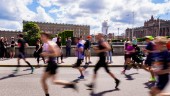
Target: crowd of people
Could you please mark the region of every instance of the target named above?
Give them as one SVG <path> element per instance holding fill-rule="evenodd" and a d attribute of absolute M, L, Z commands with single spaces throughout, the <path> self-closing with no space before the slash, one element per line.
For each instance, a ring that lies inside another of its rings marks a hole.
<path fill-rule="evenodd" d="M 3 60 L 7 58 L 14 58 L 15 54 L 15 49 L 16 43 L 14 37 L 11 37 L 11 42 L 9 43 L 7 38 L 5 37 L 1 37 L 0 40 L 0 60 Z M 9 52 L 7 49 L 8 45 L 9 47 Z"/>
<path fill-rule="evenodd" d="M 140 68 L 146 70 L 151 76 L 149 80 L 149 82 L 153 83 L 153 81 L 156 85 L 152 87 L 150 91 L 150 96 L 156 96 L 162 92 L 168 83 L 169 79 L 170 67 L 170 40 L 165 37 L 159 36 L 154 38 L 151 36 L 145 36 L 146 46 L 146 47 L 141 49 L 137 44 L 137 39 L 134 37 L 131 41 L 129 37 L 127 38 L 124 44 L 124 61 L 125 59 L 123 71 L 120 73 L 125 74 L 126 74 L 126 70 L 133 67 L 134 68 L 138 69 Z M 120 79 L 117 78 L 109 69 L 108 64 L 114 63 L 113 62 L 112 57 L 113 53 L 113 49 L 112 42 L 111 40 L 106 41 L 103 34 L 99 33 L 99 34 L 95 36 L 98 41 L 98 42 L 97 46 L 91 46 L 91 39 L 92 37 L 90 35 L 86 37 L 86 41 L 85 39 L 84 41 L 82 36 L 78 37 L 75 38 L 73 42 L 70 37 L 66 38 L 66 51 L 65 56 L 67 57 L 71 56 L 71 48 L 72 42 L 76 43 L 76 47 L 73 49 L 77 58 L 77 60 L 75 64 L 73 64 L 73 68 L 77 69 L 81 75 L 77 78 L 80 79 L 84 79 L 85 77 L 85 71 L 92 62 L 91 61 L 91 50 L 92 48 L 97 55 L 98 53 L 99 60 L 95 66 L 94 68 L 94 72 L 91 83 L 86 85 L 88 87 L 94 90 L 95 84 L 96 86 L 95 82 L 97 78 L 97 73 L 100 68 L 103 67 L 108 74 L 115 80 L 115 89 L 118 89 L 118 87 L 120 83 Z M 64 63 L 63 58 L 64 55 L 62 45 L 62 38 L 57 35 L 51 40 L 50 37 L 51 37 L 49 33 L 45 32 L 41 33 L 41 38 L 37 40 L 34 55 L 37 59 L 37 63 L 39 66 L 40 57 L 42 57 L 42 59 L 47 65 L 47 66 L 41 80 L 42 86 L 44 90 L 45 94 L 45 96 L 49 96 L 48 86 L 46 83 L 48 78 L 51 77 L 54 84 L 63 85 L 65 85 L 76 90 L 77 90 L 77 88 L 76 83 L 62 80 L 57 80 L 55 76 L 56 72 L 58 68 L 59 61 L 61 61 L 61 63 Z M 20 59 L 22 59 L 29 65 L 31 69 L 31 73 L 33 73 L 34 69 L 32 65 L 26 60 L 25 55 L 25 49 L 28 45 L 24 39 L 22 34 L 18 34 L 18 40 L 16 43 L 13 37 L 10 38 L 12 39 L 10 44 L 7 43 L 7 39 L 1 37 L 0 44 L 0 55 L 2 60 L 7 54 L 7 46 L 10 46 L 10 58 L 13 58 L 15 55 L 15 46 L 18 45 L 19 49 L 18 57 L 17 62 L 18 60 L 18 66 L 16 70 L 14 71 L 18 72 L 20 64 Z M 83 61 L 86 63 L 82 66 Z M 146 57 L 145 61 L 144 57 Z"/>

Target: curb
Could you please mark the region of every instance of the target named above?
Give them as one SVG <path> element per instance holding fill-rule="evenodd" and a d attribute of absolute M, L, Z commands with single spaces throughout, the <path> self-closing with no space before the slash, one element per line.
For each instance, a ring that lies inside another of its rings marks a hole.
<path fill-rule="evenodd" d="M 17 67 L 17 65 L 0 65 L 0 67 Z M 124 67 L 124 65 L 107 65 L 110 67 Z M 72 67 L 72 65 L 58 65 L 58 67 Z M 30 67 L 27 65 L 20 65 L 20 67 Z M 39 67 L 46 67 L 48 65 L 40 65 Z M 95 67 L 95 65 L 90 65 L 87 67 Z M 38 67 L 37 65 L 31 65 L 34 67 Z"/>

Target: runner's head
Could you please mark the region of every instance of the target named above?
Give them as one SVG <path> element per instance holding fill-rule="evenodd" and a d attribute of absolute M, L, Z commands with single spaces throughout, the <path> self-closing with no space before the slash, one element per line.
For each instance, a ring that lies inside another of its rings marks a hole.
<path fill-rule="evenodd" d="M 98 40 L 101 40 L 104 36 L 102 33 L 98 33 L 96 36 L 97 41 Z"/>
<path fill-rule="evenodd" d="M 75 36 L 74 42 L 77 44 L 79 42 L 80 38 L 76 37 Z"/>
<path fill-rule="evenodd" d="M 128 37 L 127 36 L 126 41 L 130 41 L 130 38 Z"/>
<path fill-rule="evenodd" d="M 19 34 L 18 37 L 19 38 L 23 38 L 24 37 L 23 34 Z"/>
<path fill-rule="evenodd" d="M 166 49 L 166 45 L 168 41 L 168 39 L 167 38 L 162 36 L 158 36 L 157 38 L 156 36 L 154 40 L 153 40 L 155 44 L 155 48 L 158 50 L 161 50 Z"/>
<path fill-rule="evenodd" d="M 50 41 L 51 35 L 51 34 L 47 32 L 42 32 L 41 35 L 41 39 L 43 43 L 46 43 L 49 39 Z"/>
<path fill-rule="evenodd" d="M 151 36 L 145 36 L 144 38 L 146 42 L 149 42 L 153 40 L 154 38 Z"/>
<path fill-rule="evenodd" d="M 132 45 L 132 42 L 131 41 L 127 41 L 127 45 L 130 45 L 128 46 Z"/>

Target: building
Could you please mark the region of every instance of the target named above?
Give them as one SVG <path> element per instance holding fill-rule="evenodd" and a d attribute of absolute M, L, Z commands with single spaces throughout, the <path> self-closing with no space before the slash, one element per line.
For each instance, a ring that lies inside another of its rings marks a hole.
<path fill-rule="evenodd" d="M 170 36 L 170 20 L 155 19 L 153 18 L 155 17 L 151 16 L 150 20 L 144 22 L 144 26 L 135 28 L 131 29 L 133 28 L 127 28 L 125 34 L 126 37 L 128 37 L 132 38 L 132 35 L 138 38 L 140 38 L 148 35 L 155 36 Z"/>
<path fill-rule="evenodd" d="M 67 24 L 55 23 L 41 22 L 27 21 L 23 21 L 23 25 L 29 22 L 33 22 L 37 24 L 40 28 L 41 31 L 44 32 L 49 32 L 53 34 L 57 34 L 66 30 L 72 30 L 73 32 L 73 36 L 76 37 L 82 36 L 85 37 L 89 35 L 90 33 L 90 26 L 86 25 L 81 25 Z"/>
<path fill-rule="evenodd" d="M 108 27 L 109 27 L 106 19 L 102 24 L 102 33 L 104 34 L 108 34 Z"/>
<path fill-rule="evenodd" d="M 0 37 L 2 37 L 7 38 L 8 42 L 11 42 L 11 37 L 12 37 L 16 38 L 14 39 L 17 40 L 17 35 L 21 33 L 21 31 L 9 31 L 5 30 L 7 31 L 3 30 L 0 30 Z"/>

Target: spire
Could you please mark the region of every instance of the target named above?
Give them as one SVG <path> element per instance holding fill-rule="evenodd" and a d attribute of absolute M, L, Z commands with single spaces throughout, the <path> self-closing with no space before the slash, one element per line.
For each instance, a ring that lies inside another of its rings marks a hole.
<path fill-rule="evenodd" d="M 154 20 L 153 14 L 151 17 L 151 20 Z"/>

